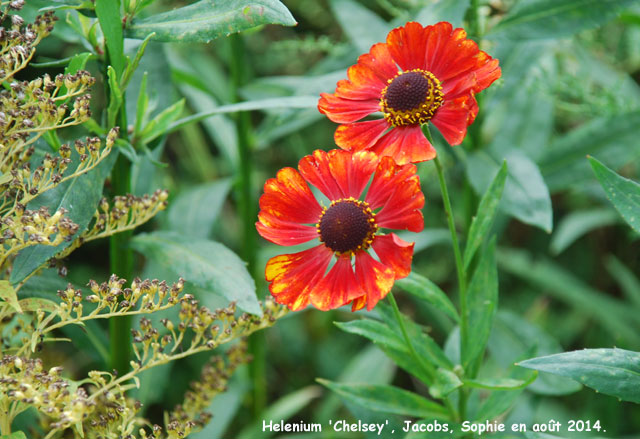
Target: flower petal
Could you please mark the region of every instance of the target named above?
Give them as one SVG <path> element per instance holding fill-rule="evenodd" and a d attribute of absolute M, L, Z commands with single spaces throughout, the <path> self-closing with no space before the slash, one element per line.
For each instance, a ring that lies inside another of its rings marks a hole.
<path fill-rule="evenodd" d="M 302 175 L 308 182 L 316 187 L 331 200 L 350 197 L 358 198 L 367 184 L 377 165 L 378 158 L 374 153 L 367 151 L 362 151 L 354 153 L 342 150 L 332 150 L 328 152 L 317 150 L 311 155 L 305 156 L 299 163 L 299 168 Z"/>
<path fill-rule="evenodd" d="M 357 100 L 380 99 L 382 89 L 386 86 L 386 81 L 380 79 L 372 69 L 364 65 L 358 63 L 350 67 L 347 71 L 348 80 L 342 80 L 338 81 L 335 94 L 346 99 Z"/>
<path fill-rule="evenodd" d="M 474 72 L 477 80 L 477 84 L 473 91 L 476 93 L 488 87 L 496 80 L 500 78 L 501 74 L 501 69 L 499 66 L 499 61 L 493 58 L 486 53 L 481 51 L 478 56 L 478 67 Z"/>
<path fill-rule="evenodd" d="M 432 72 L 441 82 L 446 93 L 447 88 L 462 88 L 459 82 L 466 83 L 466 89 L 460 94 L 467 94 L 471 91 L 476 93 L 486 88 L 493 82 L 500 77 L 501 73 L 498 65 L 498 61 L 489 56 L 486 52 L 480 50 L 477 44 L 472 39 L 467 39 L 467 35 L 464 29 L 458 28 L 452 31 L 450 25 L 446 26 L 439 22 L 431 30 L 427 46 L 426 63 L 426 69 Z"/>
<path fill-rule="evenodd" d="M 280 170 L 275 178 L 268 179 L 264 185 L 264 193 L 260 198 L 259 203 L 261 210 L 269 214 L 274 217 L 288 221 L 306 224 L 314 224 L 317 222 L 322 210 L 306 182 L 297 170 L 288 167 Z"/>
<path fill-rule="evenodd" d="M 375 170 L 378 162 L 378 156 L 370 151 L 361 151 L 353 153 L 341 150 L 332 150 L 328 152 L 329 160 L 329 167 L 333 176 L 345 197 L 359 198 L 361 194 Z"/>
<path fill-rule="evenodd" d="M 378 225 L 383 228 L 402 230 L 408 230 L 414 232 L 419 232 L 423 230 L 424 226 L 424 220 L 421 210 L 425 202 L 424 196 L 420 189 L 420 184 L 417 175 L 415 179 L 409 179 L 398 185 L 393 194 L 382 208 L 376 215 L 376 221 Z"/>
<path fill-rule="evenodd" d="M 259 220 L 256 224 L 256 229 L 261 236 L 269 241 L 279 245 L 288 246 L 300 244 L 309 241 L 318 237 L 318 233 L 315 227 L 301 224 L 281 219 L 274 216 L 262 210 L 258 216 Z"/>
<path fill-rule="evenodd" d="M 393 59 L 404 71 L 414 69 L 425 69 L 425 58 L 427 39 L 429 34 L 422 25 L 416 22 L 408 22 L 404 26 L 393 29 L 388 35 L 386 40 L 389 51 Z"/>
<path fill-rule="evenodd" d="M 361 55 L 358 59 L 358 64 L 368 67 L 375 73 L 385 87 L 388 81 L 394 77 L 399 73 L 398 68 L 391 55 L 387 44 L 383 43 L 377 43 L 372 46 L 368 54 Z"/>
<path fill-rule="evenodd" d="M 345 99 L 332 94 L 322 93 L 318 105 L 318 110 L 334 122 L 339 123 L 351 123 L 363 118 L 368 115 L 373 113 L 379 111 L 379 99 L 355 100 Z"/>
<path fill-rule="evenodd" d="M 320 245 L 298 253 L 281 255 L 271 258 L 267 263 L 265 270 L 265 279 L 270 282 L 269 289 L 277 302 L 287 306 L 294 311 L 305 308 L 309 302 L 309 294 L 311 289 L 324 275 L 333 254 L 325 245 Z"/>
<path fill-rule="evenodd" d="M 312 304 L 317 308 L 324 311 L 340 307 L 363 294 L 357 281 L 351 265 L 351 256 L 340 256 L 329 272 L 320 282 L 315 284 L 310 293 L 310 299 Z"/>
<path fill-rule="evenodd" d="M 382 264 L 393 269 L 395 275 L 395 279 L 400 279 L 408 276 L 411 270 L 411 266 L 414 247 L 414 243 L 410 243 L 406 242 L 393 233 L 386 235 L 378 235 L 374 240 L 372 247 L 378 256 Z"/>
<path fill-rule="evenodd" d="M 388 122 L 383 118 L 378 120 L 364 121 L 341 125 L 337 128 L 334 137 L 336 144 L 345 150 L 358 151 L 368 149 L 378 141 L 390 126 Z"/>
<path fill-rule="evenodd" d="M 446 101 L 443 106 L 439 108 L 431 122 L 437 127 L 440 132 L 450 145 L 457 145 L 461 143 L 466 135 L 468 125 L 474 121 L 478 111 L 478 106 L 474 96 L 466 95 L 453 100 Z"/>
<path fill-rule="evenodd" d="M 392 268 L 381 263 L 372 258 L 366 251 L 361 251 L 356 253 L 356 260 L 355 265 L 356 277 L 361 288 L 366 292 L 366 302 L 368 311 L 372 310 L 379 300 L 383 298 L 388 294 L 392 287 L 395 279 L 395 274 Z"/>
<path fill-rule="evenodd" d="M 473 69 L 478 63 L 474 57 L 480 52 L 477 44 L 472 40 L 466 38 L 467 36 L 466 32 L 460 28 L 453 30 L 451 24 L 442 22 L 426 28 L 429 35 L 426 51 L 426 69 L 430 71 L 442 82 L 463 72 Z"/>
<path fill-rule="evenodd" d="M 398 164 L 415 163 L 433 159 L 436 155 L 436 151 L 423 134 L 420 126 L 414 125 L 415 126 L 397 127 L 393 128 L 381 138 L 370 148 L 379 156 L 391 156 Z"/>
<path fill-rule="evenodd" d="M 381 158 L 366 196 L 365 200 L 370 206 L 374 210 L 384 205 L 394 193 L 396 188 L 407 180 L 414 179 L 419 179 L 416 175 L 417 168 L 414 164 L 399 165 L 389 156 Z"/>
<path fill-rule="evenodd" d="M 352 301 L 352 306 L 351 311 L 353 312 L 357 311 L 361 309 L 366 305 L 367 299 L 366 295 L 362 295 Z"/>
<path fill-rule="evenodd" d="M 298 168 L 301 174 L 306 181 L 320 190 L 325 196 L 331 200 L 339 199 L 344 197 L 343 191 L 331 173 L 328 154 L 322 150 L 316 150 L 310 155 L 305 156 L 299 161 Z"/>

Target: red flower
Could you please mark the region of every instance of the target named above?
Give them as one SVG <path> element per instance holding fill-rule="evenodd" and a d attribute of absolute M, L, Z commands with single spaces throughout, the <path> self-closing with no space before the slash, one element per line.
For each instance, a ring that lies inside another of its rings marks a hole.
<path fill-rule="evenodd" d="M 395 280 L 410 274 L 414 243 L 405 242 L 393 233 L 379 235 L 380 229 L 406 229 L 417 233 L 423 229 L 423 217 L 420 209 L 425 205 L 415 165 L 398 166 L 391 157 L 379 158 L 370 151 L 352 152 L 337 150 L 326 152 L 318 150 L 300 160 L 297 170 L 288 167 L 279 171 L 276 178 L 267 180 L 260 201 L 259 221 L 255 225 L 263 238 L 280 245 L 295 245 L 318 239 L 321 244 L 299 253 L 279 255 L 270 259 L 266 265 L 265 276 L 271 293 L 278 303 L 285 304 L 292 310 L 302 309 L 310 303 L 320 310 L 329 310 L 351 303 L 354 311 L 366 306 L 369 311 L 390 291 Z M 329 207 L 321 207 L 308 184 L 315 186 L 329 201 Z M 373 249 L 377 260 L 368 252 Z"/>
<path fill-rule="evenodd" d="M 466 38 L 466 32 L 460 28 L 453 30 L 450 23 L 442 22 L 426 27 L 410 21 L 403 27 L 396 28 L 388 34 L 386 43 L 373 44 L 368 54 L 360 55 L 357 64 L 350 67 L 347 73 L 349 79 L 338 81 L 335 94 L 322 93 L 318 109 L 331 120 L 340 124 L 335 133 L 335 141 L 341 148 L 354 151 L 371 150 L 380 156 L 391 155 L 398 164 L 413 163 L 432 159 L 437 155 L 435 150 L 421 131 L 421 125 L 432 122 L 451 145 L 458 145 L 464 140 L 467 128 L 475 119 L 478 109 L 474 94 L 486 88 L 502 75 L 498 61 L 479 49 L 475 42 Z M 357 121 L 376 112 L 382 112 L 384 119 Z"/>

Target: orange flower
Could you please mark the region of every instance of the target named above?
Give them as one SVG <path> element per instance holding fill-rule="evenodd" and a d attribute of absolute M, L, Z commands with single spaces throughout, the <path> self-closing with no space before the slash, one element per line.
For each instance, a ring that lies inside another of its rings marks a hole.
<path fill-rule="evenodd" d="M 369 311 L 390 291 L 395 280 L 410 274 L 414 243 L 405 242 L 393 233 L 381 234 L 381 229 L 404 229 L 419 233 L 423 228 L 423 217 L 420 209 L 425 205 L 415 165 L 398 166 L 391 157 L 379 158 L 371 151 L 350 152 L 341 150 L 324 151 L 318 150 L 300 160 L 297 170 L 288 167 L 279 171 L 276 178 L 267 180 L 260 201 L 260 210 L 256 227 L 261 236 L 274 243 L 285 246 L 299 244 L 318 239 L 321 244 L 299 253 L 279 255 L 270 259 L 266 265 L 265 276 L 271 293 L 278 303 L 285 304 L 292 310 L 304 309 L 309 303 L 321 310 L 329 310 L 351 303 L 353 312 L 366 306 Z M 329 201 L 328 207 L 321 207 L 308 184 L 315 186 Z M 370 253 L 371 249 L 377 256 L 376 260 Z"/>
<path fill-rule="evenodd" d="M 335 141 L 341 148 L 354 151 L 371 150 L 380 156 L 391 155 L 398 164 L 412 163 L 434 159 L 436 152 L 421 130 L 421 125 L 432 122 L 451 145 L 458 145 L 463 141 L 468 127 L 474 120 L 479 110 L 474 95 L 487 87 L 502 75 L 498 61 L 479 49 L 475 42 L 466 38 L 466 32 L 460 28 L 453 30 L 451 23 L 443 22 L 425 27 L 415 22 L 409 22 L 403 27 L 396 28 L 388 34 L 386 43 L 374 44 L 368 53 L 360 56 L 357 64 L 350 67 L 347 72 L 348 80 L 338 81 L 335 94 L 322 93 L 318 109 L 331 120 L 340 124 L 335 133 Z M 358 121 L 376 112 L 382 112 L 384 119 Z"/>

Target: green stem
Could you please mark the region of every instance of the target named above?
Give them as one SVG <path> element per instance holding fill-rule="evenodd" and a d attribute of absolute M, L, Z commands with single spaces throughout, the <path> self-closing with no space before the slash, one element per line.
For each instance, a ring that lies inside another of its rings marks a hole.
<path fill-rule="evenodd" d="M 452 241 L 459 287 L 460 315 L 460 350 L 461 358 L 463 362 L 466 356 L 465 342 L 468 338 L 468 312 L 467 295 L 466 274 L 463 263 L 455 225 L 455 221 L 442 166 L 437 155 L 434 160 L 437 171 L 445 210 Z M 460 388 L 459 411 L 461 419 L 464 419 L 466 412 L 466 405 L 468 394 L 464 388 Z"/>
<path fill-rule="evenodd" d="M 131 335 L 131 316 L 122 316 L 109 319 L 109 336 L 111 367 L 121 374 L 126 373 L 130 367 L 130 360 L 132 356 Z M 132 231 L 126 231 L 110 236 L 110 269 L 112 273 L 116 273 L 119 277 L 130 281 L 133 273 L 133 253 L 129 245 L 129 241 L 132 235 Z M 113 195 L 123 195 L 130 192 L 130 163 L 126 157 L 120 154 L 112 171 Z"/>
<path fill-rule="evenodd" d="M 11 426 L 12 418 L 10 412 L 10 403 L 8 399 L 5 399 L 2 403 L 0 409 L 3 413 L 0 413 L 0 434 L 9 436 L 11 433 Z"/>
<path fill-rule="evenodd" d="M 469 32 L 472 36 L 476 37 L 480 37 L 480 28 L 479 5 L 479 0 L 471 0 L 471 2 L 467 14 L 468 19 L 469 23 Z"/>
<path fill-rule="evenodd" d="M 109 347 L 111 363 L 110 367 L 122 374 L 126 373 L 130 368 L 130 361 L 133 355 L 131 340 L 131 334 L 132 320 L 131 316 L 121 316 L 109 319 Z M 133 231 L 124 231 L 110 236 L 110 271 L 116 274 L 121 278 L 131 282 L 133 274 L 133 251 L 128 244 L 133 235 Z M 111 174 L 112 188 L 112 196 L 125 195 L 131 192 L 131 162 L 122 154 L 117 159 Z M 127 140 L 128 136 L 127 132 L 128 126 L 126 110 L 126 97 L 123 93 L 123 104 L 119 110 L 118 116 L 120 127 L 120 137 Z"/>
<path fill-rule="evenodd" d="M 235 115 L 239 155 L 239 164 L 236 194 L 238 202 L 238 212 L 242 222 L 242 240 L 241 255 L 248 265 L 249 272 L 256 278 L 256 238 L 255 223 L 257 216 L 256 205 L 257 201 L 253 193 L 253 177 L 254 167 L 252 129 L 250 113 L 246 112 L 240 112 Z M 266 405 L 266 338 L 262 332 L 256 332 L 248 339 L 248 349 L 253 358 L 249 366 L 252 385 L 252 409 L 254 416 L 258 416 L 264 409 Z M 246 53 L 242 36 L 237 34 L 230 36 L 231 49 L 232 49 L 230 69 L 234 91 L 234 101 L 240 102 L 239 88 L 244 84 L 248 65 L 245 61 Z"/>
<path fill-rule="evenodd" d="M 396 301 L 392 292 L 389 292 L 387 296 L 392 307 L 397 321 L 406 344 L 409 349 L 411 355 L 414 359 L 423 369 L 429 379 L 432 380 L 435 378 L 436 372 L 435 368 L 421 357 L 419 356 L 412 343 L 409 337 Z"/>

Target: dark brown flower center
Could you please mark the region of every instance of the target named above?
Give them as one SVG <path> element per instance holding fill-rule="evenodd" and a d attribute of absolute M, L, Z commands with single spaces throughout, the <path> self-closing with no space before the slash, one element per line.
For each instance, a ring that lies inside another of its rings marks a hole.
<path fill-rule="evenodd" d="M 333 251 L 339 253 L 355 252 L 369 247 L 378 228 L 375 219 L 375 215 L 371 210 L 366 202 L 356 200 L 352 198 L 334 200 L 329 207 L 324 209 L 319 221 L 316 226 L 319 234 L 320 241 Z"/>
<path fill-rule="evenodd" d="M 389 81 L 389 85 L 382 90 L 380 106 L 386 120 L 393 126 L 420 125 L 428 122 L 434 115 L 445 99 L 440 81 L 430 72 L 419 69 L 415 69 L 410 71 L 402 72 Z"/>

